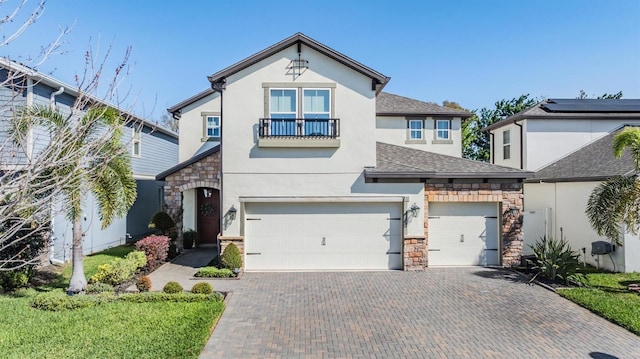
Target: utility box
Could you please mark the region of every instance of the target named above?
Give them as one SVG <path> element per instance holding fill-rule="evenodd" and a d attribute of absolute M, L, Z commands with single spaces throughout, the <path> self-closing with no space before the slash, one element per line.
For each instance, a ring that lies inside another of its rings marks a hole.
<path fill-rule="evenodd" d="M 591 255 L 602 255 L 611 253 L 613 251 L 613 247 L 610 242 L 602 241 L 596 241 L 591 243 L 592 247 L 591 251 Z"/>

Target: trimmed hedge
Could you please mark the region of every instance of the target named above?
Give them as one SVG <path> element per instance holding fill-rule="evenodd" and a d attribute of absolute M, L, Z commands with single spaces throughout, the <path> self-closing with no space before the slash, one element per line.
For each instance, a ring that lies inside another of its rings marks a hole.
<path fill-rule="evenodd" d="M 169 281 L 163 288 L 163 292 L 169 294 L 175 294 L 183 292 L 183 288 L 179 283 L 174 281 Z"/>
<path fill-rule="evenodd" d="M 167 259 L 169 248 L 169 237 L 165 236 L 149 236 L 135 243 L 136 250 L 143 251 L 146 255 L 147 262 L 145 268 L 147 271 L 152 271 L 159 267 Z"/>
<path fill-rule="evenodd" d="M 222 263 L 224 267 L 231 270 L 238 269 L 242 267 L 242 258 L 240 252 L 238 248 L 234 243 L 229 243 L 225 248 L 222 255 Z"/>
<path fill-rule="evenodd" d="M 195 276 L 195 277 L 214 278 L 226 278 L 233 277 L 234 273 L 229 269 L 225 268 L 219 269 L 215 267 L 204 267 L 199 269 Z"/>
<path fill-rule="evenodd" d="M 114 288 L 112 285 L 105 283 L 98 282 L 96 283 L 91 283 L 87 285 L 86 292 L 88 294 L 94 294 L 103 293 L 114 292 Z"/>
<path fill-rule="evenodd" d="M 49 311 L 57 311 L 72 310 L 92 307 L 108 303 L 117 302 L 142 303 L 175 302 L 192 302 L 215 301 L 221 301 L 225 298 L 220 293 L 204 294 L 194 294 L 185 292 L 174 294 L 155 292 L 139 293 L 141 294 L 130 293 L 119 295 L 112 293 L 103 293 L 95 295 L 79 295 L 69 296 L 62 292 L 58 291 L 53 291 L 42 293 L 34 297 L 31 302 L 31 306 L 37 309 Z"/>
<path fill-rule="evenodd" d="M 138 251 L 133 251 L 126 255 L 125 258 L 116 258 L 110 262 L 99 266 L 96 274 L 90 278 L 90 282 L 95 283 L 100 282 L 112 285 L 119 285 L 131 279 L 139 269 L 145 266 L 146 262 L 146 257 L 144 252 Z"/>
<path fill-rule="evenodd" d="M 194 284 L 191 290 L 191 293 L 196 294 L 211 294 L 213 291 L 213 287 L 208 283 L 204 282 L 201 282 Z"/>
<path fill-rule="evenodd" d="M 152 285 L 152 284 L 151 280 L 149 276 L 144 275 L 139 278 L 138 279 L 136 283 L 136 288 L 141 292 L 147 292 L 151 289 Z"/>

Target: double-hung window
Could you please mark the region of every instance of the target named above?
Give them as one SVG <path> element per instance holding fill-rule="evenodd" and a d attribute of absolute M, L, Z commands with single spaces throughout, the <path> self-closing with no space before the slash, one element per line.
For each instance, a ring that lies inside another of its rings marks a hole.
<path fill-rule="evenodd" d="M 303 89 L 303 109 L 304 129 L 304 135 L 309 136 L 326 136 L 330 134 L 329 123 L 330 115 L 331 111 L 330 106 L 330 89 Z"/>
<path fill-rule="evenodd" d="M 220 116 L 206 116 L 205 121 L 205 137 L 210 138 L 219 138 L 220 136 Z"/>
<path fill-rule="evenodd" d="M 292 136 L 296 135 L 296 122 L 295 120 L 297 116 L 297 89 L 270 89 L 270 101 L 271 135 L 282 136 Z"/>
<path fill-rule="evenodd" d="M 510 130 L 504 130 L 503 133 L 502 139 L 503 143 L 503 159 L 505 160 L 510 159 Z"/>
<path fill-rule="evenodd" d="M 436 121 L 436 140 L 450 140 L 451 122 L 450 120 L 443 120 L 439 119 L 437 120 Z"/>
<path fill-rule="evenodd" d="M 409 133 L 409 140 L 423 140 L 423 129 L 424 121 L 422 120 L 413 119 L 408 121 Z"/>
<path fill-rule="evenodd" d="M 132 129 L 132 156 L 135 157 L 141 157 L 141 126 L 134 126 Z"/>

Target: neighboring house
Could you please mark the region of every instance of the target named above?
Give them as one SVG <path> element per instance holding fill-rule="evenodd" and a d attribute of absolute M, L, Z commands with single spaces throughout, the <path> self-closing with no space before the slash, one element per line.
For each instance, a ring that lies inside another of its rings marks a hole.
<path fill-rule="evenodd" d="M 612 137 L 626 125 L 640 125 L 640 100 L 634 99 L 619 100 L 613 99 L 549 99 L 506 119 L 487 127 L 491 135 L 491 146 L 492 162 L 516 168 L 523 167 L 530 170 L 536 170 L 535 176 L 526 180 L 524 185 L 525 203 L 524 226 L 525 254 L 532 253 L 530 246 L 543 236 L 567 239 L 572 248 L 580 252 L 582 259 L 591 264 L 619 271 L 640 271 L 637 259 L 640 255 L 640 240 L 629 233 L 625 234 L 623 246 L 608 255 L 591 255 L 591 243 L 608 239 L 598 236 L 591 226 L 585 213 L 587 201 L 594 188 L 604 180 L 617 175 L 633 174 L 634 170 L 632 159 L 627 152 L 620 160 L 613 157 Z"/>
<path fill-rule="evenodd" d="M 605 135 L 625 124 L 640 124 L 640 112 L 635 108 L 640 100 L 626 99 L 548 99 L 514 115 L 486 127 L 491 139 L 491 163 L 533 171 L 537 170 L 570 153 L 592 141 Z"/>
<path fill-rule="evenodd" d="M 635 174 L 634 158 L 627 149 L 619 160 L 613 156 L 613 137 L 622 130 L 619 129 L 590 143 L 536 172 L 535 177 L 528 179 L 525 185 L 525 210 L 525 243 L 532 244 L 539 238 L 545 235 L 558 238 L 562 236 L 568 240 L 573 250 L 577 250 L 586 263 L 610 270 L 626 272 L 640 271 L 640 238 L 628 232 L 624 233 L 622 246 L 614 247 L 614 251 L 607 255 L 591 255 L 591 243 L 595 241 L 610 241 L 606 238 L 598 236 L 591 226 L 585 213 L 587 202 L 593 190 L 604 180 L 613 176 Z"/>
<path fill-rule="evenodd" d="M 382 92 L 388 77 L 302 34 L 298 33 L 208 77 L 211 87 L 168 109 L 180 124 L 180 164 L 158 175 L 157 179 L 166 181 L 165 193 L 167 205 L 174 215 L 182 213 L 182 229 L 197 229 L 203 242 L 237 243 L 243 252 L 245 270 L 372 270 L 389 269 L 422 270 L 428 265 L 510 265 L 519 261 L 523 243 L 521 230 L 522 180 L 532 174 L 524 171 L 461 159 L 460 122 L 472 114 Z"/>
<path fill-rule="evenodd" d="M 128 119 L 123 140 L 131 154 L 132 167 L 137 186 L 137 198 L 127 217 L 115 219 L 109 227 L 102 230 L 93 195 L 89 194 L 85 200 L 83 211 L 84 215 L 83 228 L 85 232 L 83 248 L 86 255 L 142 237 L 149 233 L 148 225 L 150 218 L 162 207 L 164 183 L 156 180 L 155 175 L 178 163 L 178 135 L 172 132 L 131 114 L 123 112 L 124 116 Z M 13 116 L 13 110 L 20 107 L 33 105 L 50 106 L 64 113 L 69 113 L 78 95 L 77 89 L 39 72 L 11 61 L 0 58 L 0 76 L 5 80 L 10 72 L 12 77 L 17 77 L 13 84 L 0 88 L 0 98 L 2 108 L 7 110 L 1 117 Z M 67 220 L 64 214 L 54 209 L 55 215 L 53 219 L 53 244 L 50 255 L 52 260 L 65 261 L 71 259 L 72 232 L 72 223 Z M 25 151 L 32 154 L 40 146 L 46 145 L 49 139 L 48 133 L 33 129 L 29 135 L 31 144 Z M 93 98 L 98 104 L 103 101 Z"/>

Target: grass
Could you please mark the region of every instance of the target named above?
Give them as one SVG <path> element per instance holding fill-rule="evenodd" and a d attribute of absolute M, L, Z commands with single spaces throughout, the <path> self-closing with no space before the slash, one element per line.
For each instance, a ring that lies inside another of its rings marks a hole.
<path fill-rule="evenodd" d="M 40 292 L 55 290 L 66 287 L 72 271 L 69 265 L 62 268 L 56 277 L 48 284 L 7 295 L 0 295 L 0 312 L 2 316 L 0 323 L 0 352 L 3 358 L 79 357 L 86 358 L 197 358 L 211 333 L 211 329 L 224 309 L 224 303 L 211 301 L 190 303 L 137 303 L 115 302 L 94 307 L 62 312 L 51 312 L 34 309 L 29 305 L 32 298 Z M 85 272 L 88 277 L 94 274 L 100 264 L 106 263 L 117 257 L 123 257 L 134 248 L 130 246 L 121 246 L 85 258 Z"/>
<path fill-rule="evenodd" d="M 623 327 L 639 335 L 640 335 L 640 295 L 627 291 L 627 284 L 640 283 L 640 273 L 591 273 L 586 275 L 585 283 L 587 287 L 561 289 L 557 292 L 562 296 Z"/>

